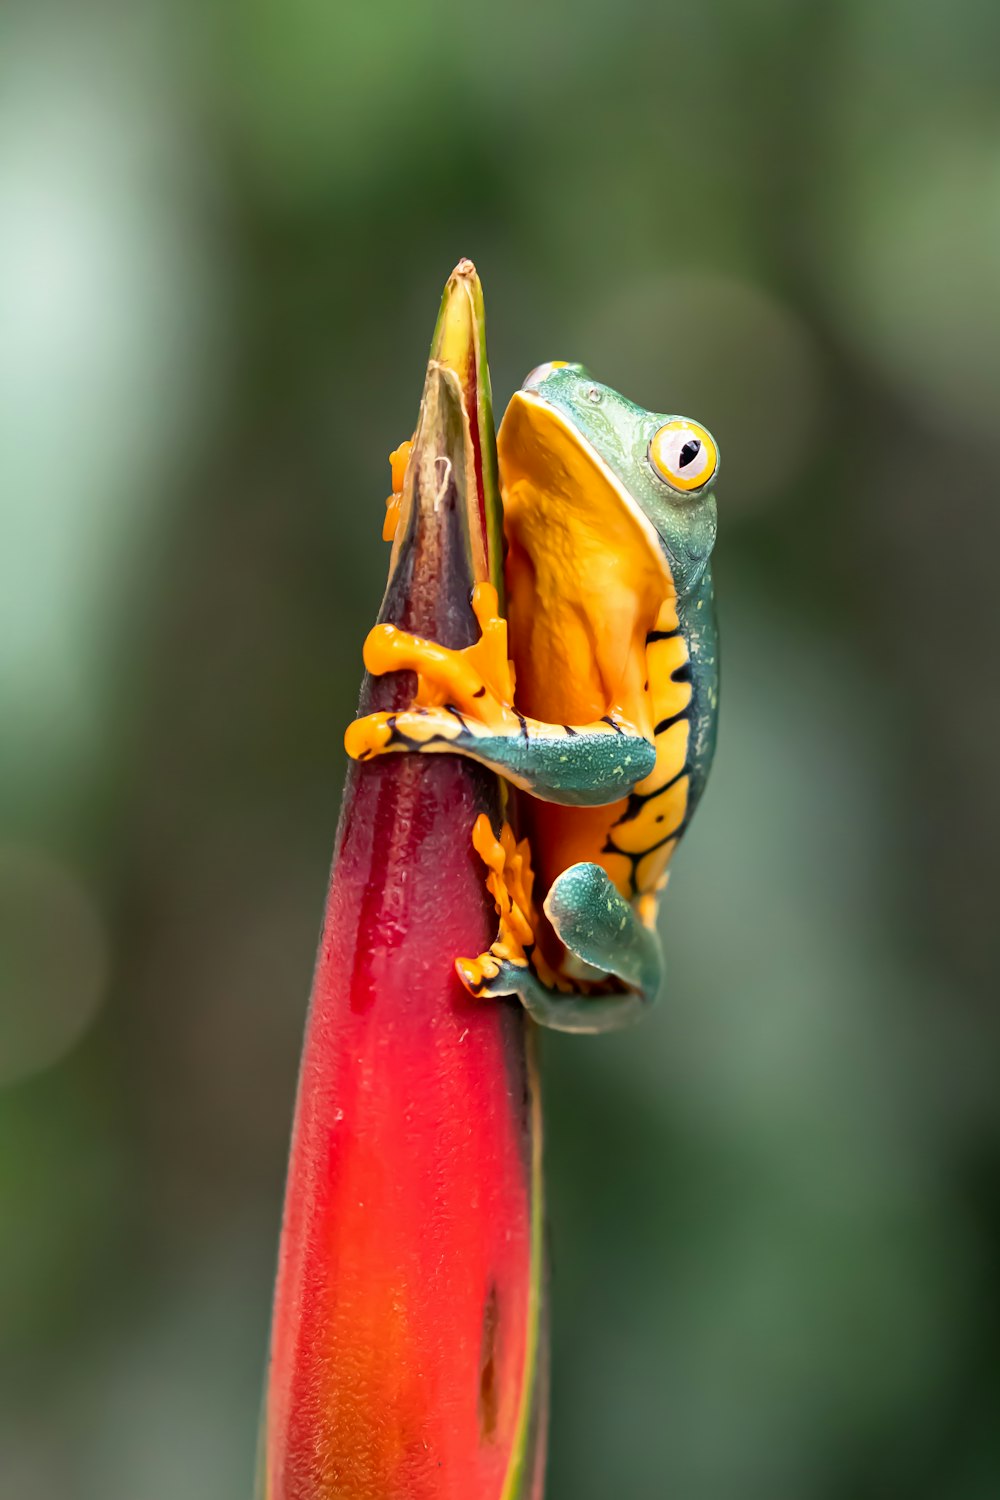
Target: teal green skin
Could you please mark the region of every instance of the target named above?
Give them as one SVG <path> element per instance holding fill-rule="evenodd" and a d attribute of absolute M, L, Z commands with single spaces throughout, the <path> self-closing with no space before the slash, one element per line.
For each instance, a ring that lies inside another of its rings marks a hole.
<path fill-rule="evenodd" d="M 509 783 L 539 799 L 565 806 L 597 806 L 616 801 L 629 794 L 634 786 L 654 770 L 655 750 L 651 742 L 611 717 L 590 725 L 557 725 L 522 716 L 519 733 L 488 733 L 470 719 L 459 719 L 454 706 L 448 710 L 457 721 L 445 732 L 426 738 L 412 732 L 416 719 L 439 719 L 437 711 L 415 709 L 390 718 L 391 735 L 388 748 L 427 752 L 442 749 L 463 754 L 503 776 Z M 426 665 L 414 660 L 410 668 L 427 673 Z"/>
<path fill-rule="evenodd" d="M 701 795 L 714 755 L 718 698 L 718 651 L 710 559 L 716 535 L 715 469 L 703 489 L 687 492 L 672 488 L 653 466 L 648 453 L 653 435 L 673 417 L 644 410 L 591 377 L 581 364 L 532 371 L 522 388 L 551 405 L 605 464 L 638 514 L 652 524 L 674 579 L 679 627 L 687 647 L 686 680 L 690 681 L 688 758 L 684 769 L 692 778 L 682 833 Z M 575 985 L 570 991 L 545 987 L 531 967 L 503 960 L 496 975 L 478 984 L 475 994 L 518 997 L 537 1022 L 556 1030 L 591 1034 L 631 1024 L 657 996 L 663 972 L 659 936 L 640 919 L 636 903 L 640 890 L 624 896 L 599 864 L 583 861 L 567 868 L 553 881 L 544 903 L 545 914 L 567 951 L 561 975 Z M 568 805 L 599 806 L 626 797 L 653 769 L 656 746 L 630 726 L 606 719 L 592 725 L 567 726 L 521 717 L 519 733 L 499 735 L 452 709 L 456 720 L 429 736 L 419 731 L 422 709 L 399 715 L 388 749 L 457 752 L 482 762 L 532 797 Z"/>

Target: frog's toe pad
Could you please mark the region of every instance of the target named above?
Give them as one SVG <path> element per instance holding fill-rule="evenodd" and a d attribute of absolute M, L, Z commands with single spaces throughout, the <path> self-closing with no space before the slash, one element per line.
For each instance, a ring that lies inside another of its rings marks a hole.
<path fill-rule="evenodd" d="M 389 748 L 393 733 L 389 715 L 385 713 L 373 713 L 353 721 L 347 728 L 344 738 L 345 749 L 351 758 L 357 760 L 365 760 L 383 752 Z"/>
<path fill-rule="evenodd" d="M 529 964 L 499 958 L 490 950 L 475 959 L 458 958 L 455 962 L 456 971 L 469 993 L 476 998 L 500 998 L 510 996 L 521 996 L 530 978 Z"/>

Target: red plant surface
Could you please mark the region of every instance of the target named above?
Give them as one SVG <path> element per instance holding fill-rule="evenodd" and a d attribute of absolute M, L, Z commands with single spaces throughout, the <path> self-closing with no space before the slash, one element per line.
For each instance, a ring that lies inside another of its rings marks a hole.
<path fill-rule="evenodd" d="M 501 790 L 495 777 L 458 756 L 396 756 L 349 768 L 307 1026 L 295 1115 L 276 1290 L 259 1493 L 272 1500 L 530 1500 L 541 1494 L 544 1439 L 540 1150 L 540 1114 L 530 1026 L 516 1004 L 472 1001 L 455 975 L 454 958 L 487 948 L 496 931 L 496 915 L 470 835 L 478 812 L 498 823 Z M 403 500 L 389 583 L 379 618 L 458 647 L 474 640 L 471 585 L 497 570 L 495 466 L 482 460 L 494 443 L 479 283 L 471 263 L 462 262 L 446 286 Z M 414 686 L 408 674 L 363 682 L 361 711 L 405 706 Z"/>

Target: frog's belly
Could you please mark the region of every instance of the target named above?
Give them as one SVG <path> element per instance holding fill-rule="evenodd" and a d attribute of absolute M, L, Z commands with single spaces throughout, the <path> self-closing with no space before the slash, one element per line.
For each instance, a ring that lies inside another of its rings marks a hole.
<path fill-rule="evenodd" d="M 630 798 L 596 808 L 562 807 L 523 796 L 520 818 L 522 832 L 530 837 L 533 859 L 543 890 L 566 868 L 577 862 L 595 862 L 604 868 L 620 892 L 629 899 L 657 890 L 685 827 L 690 805 L 691 779 L 688 761 L 692 699 L 687 643 L 680 631 L 673 601 L 665 601 L 644 644 L 644 669 L 648 690 L 647 712 L 651 708 L 656 761 L 652 773 L 636 786 Z M 572 683 L 565 680 L 552 688 L 560 722 L 583 722 L 584 711 L 591 718 L 594 682 L 584 684 L 588 700 L 575 696 Z"/>
<path fill-rule="evenodd" d="M 604 851 L 612 828 L 625 811 L 627 803 L 623 801 L 597 808 L 570 808 L 542 802 L 524 794 L 521 798 L 518 834 L 527 834 L 531 844 L 533 865 L 542 890 L 546 890 L 560 873 L 571 865 L 580 862 L 594 862 L 602 865 L 624 894 L 632 894 L 619 884 L 618 873 Z"/>
<path fill-rule="evenodd" d="M 516 566 L 520 556 L 512 547 L 514 569 L 508 564 L 510 637 L 516 677 L 515 700 L 523 712 L 550 724 L 581 725 L 596 722 L 614 706 L 634 721 L 635 694 L 644 683 L 644 629 L 637 631 L 630 600 L 626 612 L 627 625 L 617 636 L 618 659 L 608 660 L 614 641 L 597 629 L 591 612 L 549 584 L 543 567 L 527 574 Z M 571 808 L 544 802 L 525 794 L 519 797 L 519 834 L 528 836 L 541 891 L 546 891 L 558 874 L 573 863 L 593 861 L 604 865 L 612 879 L 617 879 L 603 852 L 610 830 L 626 811 L 627 800 L 599 807 Z"/>

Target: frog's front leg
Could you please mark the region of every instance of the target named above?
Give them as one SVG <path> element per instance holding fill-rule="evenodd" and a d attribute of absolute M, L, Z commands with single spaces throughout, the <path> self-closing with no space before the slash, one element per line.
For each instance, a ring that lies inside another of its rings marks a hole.
<path fill-rule="evenodd" d="M 575 726 L 548 723 L 523 716 L 514 706 L 514 677 L 507 655 L 507 624 L 497 613 L 497 596 L 491 585 L 480 584 L 472 600 L 482 632 L 478 641 L 464 650 L 452 650 L 387 625 L 378 626 L 366 638 L 365 665 L 375 675 L 397 670 L 415 671 L 418 684 L 414 704 L 404 712 L 371 714 L 351 724 L 344 739 L 348 754 L 361 761 L 387 752 L 458 753 L 477 760 L 522 789 L 545 800 L 571 805 L 598 805 L 622 798 L 654 768 L 655 747 L 620 716 L 611 714 L 594 723 Z"/>

